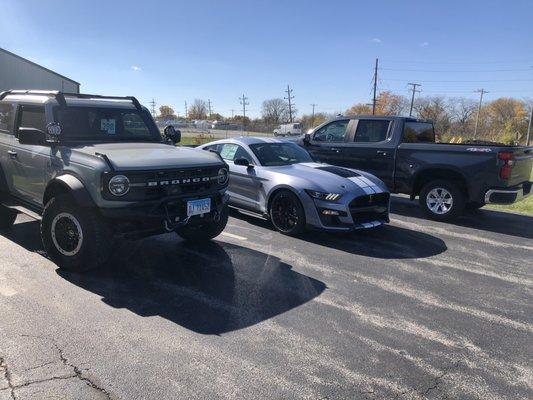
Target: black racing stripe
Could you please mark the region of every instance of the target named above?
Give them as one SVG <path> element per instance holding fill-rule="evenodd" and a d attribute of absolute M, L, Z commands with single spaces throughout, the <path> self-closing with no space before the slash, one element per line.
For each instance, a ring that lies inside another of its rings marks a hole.
<path fill-rule="evenodd" d="M 322 167 L 318 167 L 317 169 L 332 173 L 341 177 L 346 178 L 357 177 L 361 175 L 349 169 L 333 166 L 324 166 Z"/>

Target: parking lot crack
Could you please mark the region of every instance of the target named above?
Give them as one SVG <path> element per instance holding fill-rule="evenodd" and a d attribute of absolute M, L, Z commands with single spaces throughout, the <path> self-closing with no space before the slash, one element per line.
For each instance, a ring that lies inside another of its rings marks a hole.
<path fill-rule="evenodd" d="M 449 372 L 458 367 L 460 363 L 460 361 L 458 361 L 454 363 L 454 364 L 447 368 L 443 370 L 443 372 L 435 377 L 432 385 L 426 388 L 426 390 L 422 392 L 420 392 L 422 396 L 426 396 L 432 391 L 437 389 L 442 382 L 445 377 L 449 374 Z"/>
<path fill-rule="evenodd" d="M 82 381 L 86 384 L 94 389 L 99 391 L 105 395 L 108 399 L 112 400 L 111 394 L 104 388 L 95 383 L 92 379 L 83 375 L 82 370 L 78 367 L 70 362 L 64 354 L 63 350 L 54 342 L 52 343 L 58 352 L 61 361 L 64 365 L 69 367 L 73 369 L 74 373 L 75 374 L 71 377 L 75 377 Z"/>
<path fill-rule="evenodd" d="M 0 369 L 2 369 L 3 373 L 3 375 L 8 385 L 8 388 L 3 389 L 6 390 L 10 390 L 11 399 L 16 400 L 15 390 L 15 386 L 13 385 L 10 372 L 7 364 L 4 358 L 0 356 Z"/>

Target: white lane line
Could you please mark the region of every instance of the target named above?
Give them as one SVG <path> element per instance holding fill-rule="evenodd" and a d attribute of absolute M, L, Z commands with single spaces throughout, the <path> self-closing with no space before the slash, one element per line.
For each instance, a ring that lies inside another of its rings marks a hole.
<path fill-rule="evenodd" d="M 222 232 L 221 235 L 222 235 L 239 240 L 247 240 L 247 238 L 242 236 L 241 236 L 226 232 Z"/>

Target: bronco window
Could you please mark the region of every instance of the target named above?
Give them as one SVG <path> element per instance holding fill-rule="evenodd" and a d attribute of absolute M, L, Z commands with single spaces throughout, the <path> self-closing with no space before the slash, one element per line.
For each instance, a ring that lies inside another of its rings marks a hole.
<path fill-rule="evenodd" d="M 13 104 L 9 103 L 0 103 L 0 131 L 10 133 L 12 133 L 14 118 L 15 112 L 15 108 Z"/>
<path fill-rule="evenodd" d="M 161 141 L 161 136 L 157 128 L 146 114 L 146 112 L 129 109 L 112 108 L 80 107 L 70 107 L 56 108 L 54 112 L 55 119 L 61 126 L 64 137 L 68 140 L 93 141 L 111 142 L 116 141 Z"/>
<path fill-rule="evenodd" d="M 25 105 L 21 107 L 21 111 L 19 121 L 19 127 L 28 128 L 33 128 L 38 129 L 44 132 L 46 129 L 46 120 L 44 107 L 40 106 L 27 106 Z"/>

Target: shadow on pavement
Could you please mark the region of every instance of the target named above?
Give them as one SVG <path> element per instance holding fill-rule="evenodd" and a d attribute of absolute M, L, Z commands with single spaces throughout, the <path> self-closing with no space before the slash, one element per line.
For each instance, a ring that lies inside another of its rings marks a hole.
<path fill-rule="evenodd" d="M 391 225 L 385 225 L 380 227 L 366 230 L 360 230 L 349 233 L 335 233 L 316 231 L 309 231 L 296 238 L 306 242 L 331 248 L 356 255 L 385 259 L 399 259 L 424 258 L 437 255 L 446 251 L 447 247 L 444 241 L 429 234 Z M 231 210 L 231 216 L 256 226 L 275 231 L 270 222 Z M 276 233 L 282 241 L 284 237 L 281 233 Z"/>
<path fill-rule="evenodd" d="M 77 274 L 56 270 L 60 276 L 78 286 L 99 295 L 105 303 L 117 308 L 125 308 L 141 316 L 160 316 L 193 331 L 203 334 L 220 334 L 248 327 L 295 308 L 311 300 L 327 289 L 324 283 L 292 270 L 291 266 L 272 256 L 250 249 L 222 242 L 210 242 L 200 245 L 192 245 L 181 241 L 174 235 L 166 235 L 135 242 L 121 242 L 112 258 L 106 267 L 83 274 Z"/>
<path fill-rule="evenodd" d="M 474 211 L 466 211 L 464 215 L 448 223 L 452 225 L 487 231 L 490 232 L 515 236 L 529 239 L 533 238 L 533 217 L 529 216 L 504 212 L 484 208 Z M 396 214 L 413 218 L 424 219 L 428 219 L 418 205 L 418 201 L 410 201 L 409 199 L 400 197 L 392 197 L 391 208 L 391 214 Z"/>

